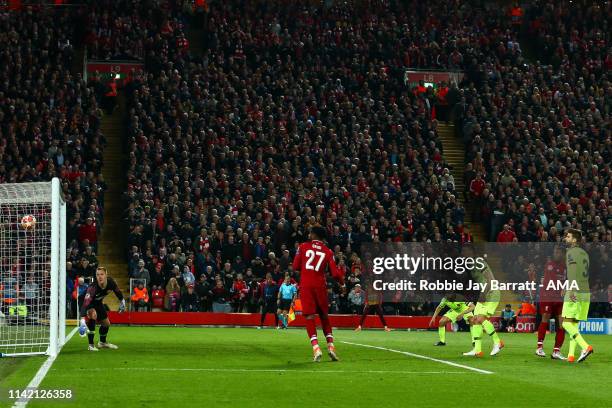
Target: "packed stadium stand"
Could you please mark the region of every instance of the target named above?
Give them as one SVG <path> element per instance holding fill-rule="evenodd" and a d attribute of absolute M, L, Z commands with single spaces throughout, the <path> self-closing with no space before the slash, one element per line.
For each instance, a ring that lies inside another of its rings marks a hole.
<path fill-rule="evenodd" d="M 132 294 L 135 306 L 156 310 L 211 310 L 220 303 L 235 311 L 257 311 L 261 294 L 258 283 L 269 273 L 278 282 L 289 272 L 297 244 L 307 239 L 308 227 L 319 224 L 327 229 L 329 243 L 348 279 L 346 288 L 333 287 L 329 298 L 335 312 L 351 313 L 350 293 L 361 280 L 360 245 L 365 242 L 411 241 L 444 242 L 556 242 L 567 227 L 581 228 L 592 242 L 612 242 L 610 87 L 610 3 L 539 0 L 520 10 L 508 2 L 412 1 L 372 0 L 339 2 L 239 1 L 149 1 L 88 1 L 81 7 L 46 8 L 1 12 L 2 63 L 12 68 L 0 71 L 0 182 L 47 180 L 58 174 L 70 203 L 71 280 L 91 276 L 97 253 L 111 257 L 125 290 L 131 290 L 128 278 L 146 283 Z M 97 72 L 84 79 L 76 55 L 99 61 L 137 61 L 143 64 L 120 83 Z M 459 80 L 412 84 L 404 75 L 408 69 L 462 73 Z M 428 315 L 433 305 L 420 305 L 392 311 Z M 106 194 L 112 209 L 105 207 L 105 173 L 113 177 L 114 192 Z M 96 244 L 105 220 L 111 225 L 101 248 Z M 69 30 L 70 21 L 80 21 L 84 38 Z M 113 146 L 109 168 L 102 156 L 107 143 Z M 603 281 L 594 290 L 612 294 Z M 609 303 L 595 313 L 609 314 Z"/>

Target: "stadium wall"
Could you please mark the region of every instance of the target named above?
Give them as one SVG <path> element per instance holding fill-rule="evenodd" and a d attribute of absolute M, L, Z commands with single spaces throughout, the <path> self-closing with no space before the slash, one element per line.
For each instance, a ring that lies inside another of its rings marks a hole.
<path fill-rule="evenodd" d="M 259 326 L 261 314 L 257 313 L 220 313 L 200 312 L 196 313 L 178 312 L 127 312 L 123 313 L 109 312 L 110 321 L 114 324 L 155 325 L 203 325 L 236 326 Z M 429 322 L 432 316 L 384 316 L 390 328 L 401 329 L 429 329 Z M 345 328 L 355 328 L 359 323 L 360 315 L 330 315 L 331 322 L 334 327 Z M 368 316 L 364 324 L 366 328 L 383 328 L 377 316 Z M 298 315 L 294 321 L 289 324 L 293 327 L 303 327 L 305 319 Z M 274 326 L 274 316 L 270 314 L 266 317 L 265 326 Z"/>
<path fill-rule="evenodd" d="M 200 312 L 196 313 L 178 312 L 127 312 L 123 313 L 109 312 L 110 320 L 115 324 L 138 325 L 186 325 L 209 326 L 259 326 L 261 314 L 257 313 L 220 313 Z M 429 329 L 430 316 L 385 316 L 388 326 L 394 329 Z M 596 318 L 590 318 L 586 321 L 580 323 L 580 332 L 587 334 L 604 334 L 612 335 L 612 319 Z M 360 315 L 330 315 L 332 326 L 340 328 L 355 328 L 359 323 Z M 520 317 L 517 321 L 517 332 L 530 333 L 535 331 L 535 317 Z M 382 328 L 379 318 L 375 315 L 366 317 L 364 328 Z M 289 324 L 293 327 L 301 327 L 305 326 L 303 316 L 297 315 L 295 320 Z M 265 321 L 265 326 L 274 326 L 274 315 L 269 314 Z M 496 316 L 491 318 L 496 328 L 499 328 L 499 320 Z M 446 329 L 451 330 L 450 323 Z"/>

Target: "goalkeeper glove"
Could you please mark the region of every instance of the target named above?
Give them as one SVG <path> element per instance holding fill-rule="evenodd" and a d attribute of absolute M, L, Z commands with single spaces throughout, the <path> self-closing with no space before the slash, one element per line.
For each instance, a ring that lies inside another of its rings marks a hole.
<path fill-rule="evenodd" d="M 125 312 L 126 308 L 126 304 L 125 299 L 122 299 L 119 307 L 119 313 L 121 313 Z"/>
<path fill-rule="evenodd" d="M 83 337 L 87 334 L 87 327 L 86 323 L 85 318 L 81 318 L 79 328 L 79 334 L 82 338 Z"/>

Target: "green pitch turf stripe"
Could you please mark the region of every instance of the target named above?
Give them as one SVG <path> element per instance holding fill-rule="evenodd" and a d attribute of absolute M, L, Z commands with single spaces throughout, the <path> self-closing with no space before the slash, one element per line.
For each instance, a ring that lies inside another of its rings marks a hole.
<path fill-rule="evenodd" d="M 355 343 L 347 341 L 339 341 L 342 343 L 350 345 L 381 350 L 396 353 L 402 354 L 408 356 L 422 359 L 436 362 L 464 369 L 469 370 L 482 374 L 494 374 L 494 372 L 480 369 L 473 367 L 444 360 L 434 358 L 405 351 L 398 350 L 377 346 L 370 345 L 366 344 Z"/>
<path fill-rule="evenodd" d="M 59 354 L 59 352 L 57 355 L 48 357 L 26 388 L 36 390 L 39 386 L 47 374 L 51 367 L 53 363 Z M 25 407 L 29 403 L 30 399 L 26 397 L 22 397 L 14 403 L 12 408 Z M 77 331 L 79 327 L 75 327 L 68 335 L 64 343 L 68 343 Z"/>
<path fill-rule="evenodd" d="M 174 368 L 146 367 L 116 367 L 112 368 L 88 368 L 87 371 L 107 371 L 111 370 L 132 371 L 174 371 L 178 372 L 182 371 L 211 372 L 241 373 L 250 372 L 273 373 L 331 373 L 336 374 L 340 373 L 353 374 L 433 374 L 437 375 L 450 374 L 469 374 L 464 371 L 416 371 L 394 370 L 313 370 L 291 369 L 270 369 L 226 368 Z M 61 369 L 61 371 L 66 371 L 66 369 Z"/>

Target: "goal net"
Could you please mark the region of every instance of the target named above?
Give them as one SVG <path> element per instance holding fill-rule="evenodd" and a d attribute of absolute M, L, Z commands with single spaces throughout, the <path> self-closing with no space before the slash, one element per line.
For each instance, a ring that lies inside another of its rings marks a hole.
<path fill-rule="evenodd" d="M 50 182 L 7 184 L 0 184 L 0 356 L 9 356 L 39 354 L 56 355 L 63 344 L 65 337 L 66 273 L 65 269 L 66 253 L 66 233 L 65 228 L 66 206 L 61 194 L 59 179 L 55 178 Z"/>

